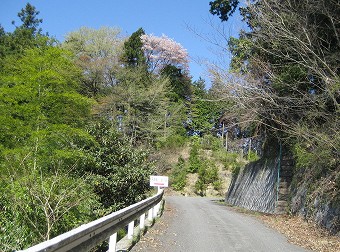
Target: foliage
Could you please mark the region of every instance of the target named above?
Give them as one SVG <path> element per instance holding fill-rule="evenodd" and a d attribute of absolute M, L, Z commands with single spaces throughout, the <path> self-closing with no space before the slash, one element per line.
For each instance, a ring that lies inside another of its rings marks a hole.
<path fill-rule="evenodd" d="M 145 31 L 141 28 L 140 28 L 135 32 L 131 34 L 131 35 L 124 43 L 123 53 L 121 57 L 121 60 L 129 66 L 134 67 L 140 66 L 146 64 L 146 60 L 144 55 L 144 51 L 142 50 L 143 44 L 141 38 L 142 35 L 145 35 Z"/>
<path fill-rule="evenodd" d="M 73 175 L 77 175 L 81 177 L 83 175 L 83 171 L 89 167 L 93 166 L 94 160 L 91 154 L 85 151 L 97 145 L 96 140 L 83 129 L 78 129 L 65 125 L 60 125 L 50 125 L 48 129 L 43 129 L 34 133 L 27 144 L 27 145 L 35 148 L 35 155 L 42 169 L 49 171 L 55 171 L 55 167 L 59 168 L 59 172 L 63 171 L 67 172 L 68 167 L 78 167 L 72 170 Z M 66 170 L 62 169 L 66 168 Z"/>
<path fill-rule="evenodd" d="M 20 9 L 22 10 L 17 14 L 22 23 L 15 28 L 14 32 L 10 33 L 6 33 L 0 24 L 0 58 L 3 59 L 9 55 L 19 55 L 23 53 L 27 49 L 31 48 L 44 47 L 52 44 L 56 42 L 55 40 L 50 38 L 47 36 L 42 34 L 42 29 L 38 27 L 43 20 L 38 18 L 39 13 L 32 4 L 27 3 L 24 9 Z M 0 69 L 2 66 L 2 61 L 0 64 Z M 15 25 L 14 20 L 11 24 Z"/>
<path fill-rule="evenodd" d="M 209 185 L 213 186 L 215 190 L 220 190 L 222 182 L 219 177 L 218 168 L 215 163 L 221 161 L 219 160 L 207 158 L 203 153 L 205 151 L 201 148 L 210 148 L 204 142 L 203 138 L 197 137 L 191 137 L 191 146 L 188 160 L 186 161 L 181 157 L 179 158 L 177 163 L 175 167 L 174 166 L 171 172 L 171 185 L 175 190 L 179 191 L 184 189 L 187 184 L 187 177 L 188 173 L 194 173 L 198 175 L 198 178 L 195 184 L 195 192 L 200 195 L 204 196 L 207 189 Z"/>
<path fill-rule="evenodd" d="M 38 29 L 39 24 L 42 23 L 43 20 L 37 18 L 40 12 L 36 10 L 34 6 L 33 6 L 29 3 L 27 3 L 25 7 L 25 9 L 21 9 L 21 10 L 18 14 L 18 16 L 22 22 L 22 25 L 19 27 L 21 28 L 30 30 L 32 34 L 33 35 L 37 33 L 41 33 L 41 29 Z M 12 23 L 14 24 L 14 20 Z"/>
<path fill-rule="evenodd" d="M 307 148 L 312 153 L 316 150 L 333 153 L 333 157 L 328 155 L 329 161 L 337 158 L 339 151 L 337 144 L 339 134 L 336 130 L 339 126 L 339 62 L 335 59 L 339 53 L 340 47 L 337 29 L 340 23 L 338 15 L 339 7 L 336 1 L 323 1 L 316 3 L 308 1 L 292 1 L 262 0 L 249 3 L 250 4 L 241 10 L 245 20 L 249 26 L 250 32 L 242 32 L 239 40 L 233 38 L 228 42 L 235 59 L 232 63 L 233 70 L 241 74 L 232 74 L 214 69 L 215 82 L 220 84 L 222 97 L 233 101 L 233 108 L 227 112 L 247 127 L 255 123 L 257 131 L 261 130 L 289 142 L 293 145 L 300 142 L 304 142 L 311 147 Z"/>
<path fill-rule="evenodd" d="M 189 131 L 199 135 L 203 135 L 213 133 L 215 127 L 219 128 L 219 121 L 223 115 L 223 111 L 227 110 L 230 105 L 228 101 L 223 100 L 219 99 L 219 91 L 216 87 L 212 86 L 209 90 L 205 90 L 205 82 L 202 78 L 192 84 L 192 94 L 190 106 L 190 112 L 186 127 Z"/>
<path fill-rule="evenodd" d="M 143 143 L 148 144 L 152 144 L 160 137 L 166 137 L 170 129 L 167 125 L 171 122 L 172 118 L 168 118 L 168 114 L 172 112 L 168 107 L 168 99 L 166 96 L 168 84 L 168 80 L 163 78 L 157 78 L 154 76 L 147 76 L 143 68 L 126 68 L 117 73 L 117 84 L 111 90 L 110 94 L 102 98 L 96 109 L 98 114 L 105 117 L 109 117 L 125 135 L 129 137 L 130 141 L 135 145 Z"/>
<path fill-rule="evenodd" d="M 148 153 L 143 150 L 139 150 L 132 146 L 127 139 L 123 137 L 109 121 L 99 120 L 91 125 L 89 129 L 90 133 L 96 138 L 98 145 L 89 150 L 95 161 L 95 168 L 89 167 L 87 172 L 91 173 L 91 182 L 95 187 L 95 191 L 99 197 L 103 206 L 102 213 L 108 213 L 122 208 L 137 202 L 145 197 L 145 193 L 149 190 L 149 176 L 154 172 L 154 167 L 152 163 L 148 161 Z"/>
<path fill-rule="evenodd" d="M 161 74 L 161 75 L 169 78 L 170 84 L 170 89 L 168 93 L 168 96 L 172 102 L 177 102 L 188 100 L 189 97 L 191 97 L 191 82 L 189 78 L 186 75 L 181 68 L 177 68 L 176 66 L 168 65 L 162 69 Z"/>
<path fill-rule="evenodd" d="M 332 149 L 328 149 L 321 146 L 314 147 L 305 143 L 296 143 L 294 146 L 294 153 L 296 160 L 296 167 L 301 170 L 308 168 L 312 168 L 313 172 L 312 172 L 315 178 L 319 178 L 331 172 L 339 169 L 339 159 L 335 157 Z M 328 160 L 327 165 L 325 165 L 325 160 Z M 339 149 L 339 143 L 337 147 Z"/>
<path fill-rule="evenodd" d="M 60 47 L 46 36 L 42 35 L 38 25 L 42 22 L 37 17 L 38 13 L 33 6 L 29 5 L 19 14 L 24 24 L 11 33 L 7 33 L 0 27 L 0 174 L 0 251 L 9 251 L 21 249 L 44 240 L 49 239 L 74 227 L 141 200 L 149 189 L 149 176 L 154 172 L 154 164 L 148 160 L 148 152 L 136 146 L 150 145 L 161 139 L 167 139 L 174 132 L 180 132 L 180 128 L 172 129 L 181 106 L 174 102 L 169 106 L 169 83 L 170 75 L 157 76 L 148 72 L 144 64 L 128 67 L 122 63 L 122 51 L 124 39 L 120 38 L 118 29 L 104 28 L 97 30 L 84 28 L 69 34 L 64 44 Z M 131 39 L 124 49 L 130 53 L 128 61 L 140 56 L 142 46 Z M 183 134 L 172 140 L 172 144 L 186 141 Z M 94 97 L 99 100 L 99 104 L 83 95 Z M 117 116 L 122 116 L 121 121 L 117 120 Z M 139 60 L 146 62 L 142 56 Z"/>
<path fill-rule="evenodd" d="M 221 139 L 212 135 L 208 134 L 207 134 L 203 136 L 201 140 L 201 146 L 203 149 L 212 150 L 214 152 L 219 152 L 217 151 L 221 150 Z"/>
<path fill-rule="evenodd" d="M 93 218 L 95 206 L 98 206 L 95 194 L 92 193 L 92 189 L 79 174 L 78 169 L 88 165 L 91 160 L 82 150 L 88 148 L 94 144 L 93 140 L 81 127 L 89 116 L 91 101 L 77 93 L 80 70 L 71 62 L 69 53 L 59 48 L 47 47 L 28 49 L 21 55 L 9 55 L 4 59 L 0 80 L 0 117 L 2 122 L 1 127 L 0 139 L 2 148 L 0 161 L 2 193 L 3 205 L 2 203 L 1 225 L 6 234 L 1 242 L 6 250 L 13 248 L 19 249 L 55 236 Z"/>
<path fill-rule="evenodd" d="M 167 78 L 169 83 L 166 94 L 166 97 L 169 99 L 167 111 L 166 124 L 170 131 L 169 132 L 168 136 L 172 134 L 183 135 L 185 130 L 183 127 L 183 123 L 187 120 L 188 114 L 190 110 L 190 100 L 192 96 L 191 89 L 191 82 L 186 72 L 181 69 L 171 65 L 166 65 L 162 70 L 160 74 L 163 78 Z"/>
<path fill-rule="evenodd" d="M 306 218 L 312 218 L 329 229 L 339 230 L 336 213 L 320 218 L 320 212 L 330 209 L 334 213 L 338 212 L 339 200 L 338 180 L 339 174 L 339 115 L 340 87 L 339 64 L 340 42 L 339 32 L 340 22 L 339 16 L 340 8 L 339 1 L 333 0 L 327 1 L 289 0 L 285 1 L 273 0 L 262 0 L 258 1 L 249 1 L 245 7 L 240 9 L 242 15 L 248 26 L 247 32 L 241 32 L 239 39 L 231 38 L 228 44 L 233 56 L 231 67 L 233 74 L 224 70 L 220 71 L 217 66 L 211 71 L 215 77 L 213 82 L 218 84 L 221 89 L 221 99 L 230 99 L 233 104 L 232 109 L 227 111 L 229 117 L 234 118 L 245 127 L 255 126 L 253 133 L 264 134 L 268 137 L 273 137 L 286 144 L 294 154 L 296 162 L 291 188 L 293 199 L 292 210 L 296 213 L 303 211 Z M 306 193 L 300 194 L 303 189 Z"/>
<path fill-rule="evenodd" d="M 2 251 L 17 250 L 53 237 L 91 220 L 96 216 L 94 211 L 99 205 L 90 185 L 83 178 L 76 178 L 72 175 L 74 167 L 69 167 L 67 172 L 64 167 L 62 173 L 58 166 L 54 168 L 54 172 L 50 173 L 38 165 L 34 155 L 34 149 L 25 148 L 19 152 L 18 150 L 12 151 L 5 156 L 5 160 L 0 167 L 1 201 L 0 208 L 2 209 L 0 215 L 1 231 L 0 242 Z"/>
<path fill-rule="evenodd" d="M 231 53 L 233 56 L 231 60 L 230 67 L 232 72 L 241 73 L 245 74 L 249 71 L 248 68 L 247 60 L 251 57 L 252 50 L 253 50 L 251 41 L 243 34 L 241 32 L 240 38 L 230 37 L 228 41 L 228 48 Z"/>
<path fill-rule="evenodd" d="M 221 20 L 222 21 L 227 21 L 230 16 L 234 13 L 239 3 L 239 0 L 214 0 L 216 1 L 211 1 L 209 2 L 210 8 L 210 12 L 211 14 L 219 16 L 219 17 Z"/>
<path fill-rule="evenodd" d="M 161 149 L 165 148 L 170 149 L 176 149 L 184 146 L 188 141 L 188 137 L 178 134 L 172 134 L 167 137 L 168 138 L 160 139 L 156 144 L 156 149 Z"/>
<path fill-rule="evenodd" d="M 145 56 L 147 60 L 147 63 L 151 72 L 159 73 L 165 67 L 169 65 L 175 66 L 175 67 L 180 69 L 187 70 L 188 66 L 188 55 L 187 50 L 183 48 L 181 44 L 178 43 L 164 35 L 160 37 L 155 36 L 151 34 L 145 34 L 140 36 L 143 44 L 142 48 Z"/>
<path fill-rule="evenodd" d="M 15 146 L 23 145 L 32 135 L 32 133 L 46 128 L 50 125 L 57 124 L 66 124 L 76 127 L 80 127 L 89 114 L 89 110 L 91 101 L 83 97 L 76 92 L 79 76 L 79 71 L 71 62 L 67 57 L 68 53 L 58 48 L 48 48 L 44 49 L 33 49 L 27 50 L 24 56 L 19 59 L 12 57 L 8 57 L 5 62 L 4 68 L 0 80 L 0 108 L 1 106 L 0 117 L 2 122 L 0 138 L 5 147 L 11 148 Z"/>
<path fill-rule="evenodd" d="M 259 157 L 256 152 L 255 152 L 251 150 L 249 150 L 247 156 L 247 160 L 250 162 L 254 162 L 260 159 L 259 158 Z"/>
<path fill-rule="evenodd" d="M 183 158 L 181 157 L 178 158 L 178 162 L 176 165 L 172 170 L 170 178 L 171 184 L 171 186 L 174 190 L 179 191 L 183 190 L 186 185 L 186 180 L 187 170 L 185 166 L 185 162 Z"/>
<path fill-rule="evenodd" d="M 200 147 L 200 143 L 198 137 L 197 139 L 193 139 L 191 146 L 190 155 L 189 157 L 187 171 L 191 173 L 197 173 L 202 165 L 202 161 L 199 154 Z"/>
<path fill-rule="evenodd" d="M 199 168 L 198 173 L 198 179 L 195 184 L 195 188 L 197 193 L 202 196 L 204 196 L 208 185 L 213 184 L 215 188 L 215 189 L 219 189 L 220 184 L 219 182 L 218 169 L 214 163 L 215 162 L 213 162 L 209 160 L 205 160 L 201 165 Z"/>
<path fill-rule="evenodd" d="M 112 87 L 115 83 L 115 73 L 117 68 L 119 68 L 123 42 L 123 38 L 120 37 L 120 28 L 103 27 L 99 29 L 94 29 L 86 27 L 83 27 L 78 30 L 68 33 L 63 44 L 63 47 L 73 52 L 76 57 L 76 63 L 81 67 L 83 74 L 81 92 L 82 93 L 91 97 L 95 97 L 105 92 L 107 88 Z"/>
<path fill-rule="evenodd" d="M 213 155 L 216 160 L 218 160 L 223 163 L 225 168 L 229 170 L 234 174 L 238 174 L 239 171 L 241 167 L 243 167 L 247 162 L 239 153 L 231 152 L 226 152 L 225 149 L 220 149 L 220 150 L 213 152 Z"/>

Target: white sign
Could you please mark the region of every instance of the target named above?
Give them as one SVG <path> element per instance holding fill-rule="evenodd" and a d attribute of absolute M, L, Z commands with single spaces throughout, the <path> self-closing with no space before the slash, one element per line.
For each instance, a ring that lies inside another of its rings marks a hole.
<path fill-rule="evenodd" d="M 166 176 L 150 176 L 150 186 L 163 187 L 168 187 L 168 177 Z"/>

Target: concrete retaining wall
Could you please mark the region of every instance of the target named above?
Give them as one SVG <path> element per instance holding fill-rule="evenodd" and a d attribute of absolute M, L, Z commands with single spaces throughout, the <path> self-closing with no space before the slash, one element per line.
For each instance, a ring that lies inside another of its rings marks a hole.
<path fill-rule="evenodd" d="M 251 210 L 269 213 L 275 213 L 275 204 L 277 195 L 276 184 L 277 186 L 278 163 L 278 159 L 263 159 L 249 164 L 242 168 L 237 176 L 234 176 L 226 196 L 225 202 Z"/>

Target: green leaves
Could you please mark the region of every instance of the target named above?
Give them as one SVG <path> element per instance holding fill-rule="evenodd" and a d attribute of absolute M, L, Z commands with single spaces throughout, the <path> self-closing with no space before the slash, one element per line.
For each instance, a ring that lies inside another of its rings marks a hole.
<path fill-rule="evenodd" d="M 3 72 L 0 78 L 0 105 L 1 109 L 0 114 L 4 123 L 3 130 L 0 134 L 0 139 L 6 139 L 6 146 L 16 143 L 16 139 L 7 137 L 12 135 L 13 129 L 9 125 L 13 125 L 17 135 L 27 140 L 34 131 L 44 128 L 52 124 L 67 124 L 75 126 L 80 126 L 89 114 L 90 110 L 91 100 L 83 97 L 77 93 L 79 74 L 79 69 L 67 58 L 71 55 L 67 52 L 58 48 L 47 48 L 43 49 L 31 49 L 26 51 L 25 55 L 18 59 L 9 56 L 5 61 Z"/>
<path fill-rule="evenodd" d="M 129 137 L 131 142 L 136 145 L 140 143 L 152 144 L 157 138 L 164 134 L 164 128 L 169 102 L 166 96 L 168 85 L 168 79 L 162 78 L 158 78 L 155 76 L 148 76 L 144 68 L 131 68 L 121 69 L 117 76 L 118 82 L 107 96 L 101 99 L 96 107 L 97 113 L 105 117 L 110 117 L 113 121 L 114 125 L 122 131 L 125 135 Z"/>
<path fill-rule="evenodd" d="M 181 156 L 178 158 L 178 162 L 172 170 L 170 179 L 172 188 L 177 191 L 180 191 L 184 189 L 187 183 L 186 181 L 187 171 L 185 163 L 185 161 Z"/>
<path fill-rule="evenodd" d="M 0 250 L 19 249 L 39 242 L 66 231 L 94 217 L 93 212 L 98 205 L 96 197 L 90 184 L 86 183 L 83 177 L 83 171 L 94 162 L 92 157 L 85 150 L 97 145 L 95 140 L 82 128 L 90 114 L 91 100 L 82 96 L 77 92 L 79 83 L 80 71 L 70 60 L 71 53 L 56 47 L 27 49 L 22 56 L 9 56 L 5 59 L 0 78 L 0 112 L 1 124 L 0 141 L 1 145 L 0 166 L 0 181 L 2 198 L 0 220 L 1 225 L 10 236 L 1 236 L 0 244 L 3 244 Z"/>
<path fill-rule="evenodd" d="M 237 0 L 214 0 L 216 1 L 211 1 L 209 2 L 210 8 L 210 13 L 214 15 L 217 15 L 221 20 L 222 21 L 227 21 L 229 17 L 230 16 L 235 12 L 237 5 L 238 7 L 239 1 Z"/>
<path fill-rule="evenodd" d="M 217 122 L 217 121 L 221 116 L 223 111 L 228 108 L 228 102 L 222 101 L 215 97 L 215 90 L 211 89 L 208 93 L 204 88 L 205 82 L 202 80 L 193 83 L 193 95 L 191 103 L 191 120 L 188 126 L 191 130 L 203 134 L 209 133 Z"/>
<path fill-rule="evenodd" d="M 93 219 L 141 200 L 149 189 L 149 177 L 154 171 L 154 164 L 148 160 L 148 152 L 137 147 L 141 144 L 152 144 L 161 136 L 166 136 L 170 123 L 169 112 L 174 119 L 175 110 L 168 109 L 169 101 L 168 95 L 169 79 L 147 73 L 146 65 L 135 67 L 127 67 L 120 63 L 123 42 L 118 29 L 104 28 L 97 30 L 85 28 L 69 34 L 62 47 L 48 45 L 53 41 L 47 37 L 40 35 L 38 13 L 33 6 L 28 5 L 20 14 L 23 24 L 12 35 L 0 30 L 0 127 L 0 251 L 19 250 L 55 236 Z M 138 52 L 138 41 L 132 41 L 125 46 L 137 52 L 129 51 L 127 62 L 130 66 L 146 60 Z M 96 98 L 102 103 L 94 108 L 97 103 L 84 95 Z M 117 116 L 122 116 L 121 121 L 117 122 Z"/>
<path fill-rule="evenodd" d="M 146 64 L 146 59 L 144 55 L 144 53 L 142 49 L 143 44 L 141 40 L 141 35 L 145 35 L 145 31 L 141 28 L 140 28 L 130 36 L 127 41 L 124 42 L 124 48 L 122 56 L 122 61 L 131 67 L 143 66 L 147 67 Z"/>
<path fill-rule="evenodd" d="M 120 34 L 120 29 L 109 27 L 102 27 L 99 29 L 94 29 L 86 27 L 83 27 L 78 30 L 67 34 L 65 41 L 62 46 L 64 48 L 74 53 L 76 63 L 83 71 L 81 91 L 84 94 L 90 97 L 96 97 L 105 93 L 107 89 L 114 85 L 115 81 L 115 78 L 114 74 L 116 69 L 120 67 L 120 59 L 123 43 L 123 39 Z"/>
<path fill-rule="evenodd" d="M 37 16 L 39 15 L 39 11 L 36 11 L 35 7 L 28 3 L 27 3 L 25 7 L 25 9 L 21 9 L 21 10 L 18 14 L 18 16 L 22 22 L 21 28 L 30 30 L 33 33 L 31 34 L 35 34 L 37 31 L 38 33 L 42 30 L 37 30 L 37 28 L 42 21 L 42 19 L 38 19 Z"/>
<path fill-rule="evenodd" d="M 7 169 L 2 169 L 1 174 L 11 179 L 6 181 L 2 176 L 0 181 L 1 187 L 1 204 L 3 208 L 0 217 L 1 229 L 7 234 L 0 236 L 1 251 L 6 251 L 10 248 L 16 250 L 21 249 L 31 244 L 41 242 L 68 230 L 90 220 L 95 216 L 93 210 L 99 205 L 96 201 L 96 197 L 92 192 L 91 186 L 82 179 L 75 179 L 66 172 L 59 173 L 57 168 L 53 174 L 44 174 L 39 167 L 32 166 L 34 156 L 27 154 L 24 159 L 19 159 L 21 168 L 19 173 L 17 168 L 15 158 L 13 164 L 7 164 Z"/>
<path fill-rule="evenodd" d="M 109 121 L 102 120 L 93 124 L 89 130 L 96 138 L 98 145 L 89 150 L 95 161 L 95 167 L 90 167 L 91 176 L 91 183 L 96 187 L 95 191 L 100 198 L 100 201 L 103 205 L 105 212 L 114 211 L 134 203 L 143 198 L 146 191 L 149 190 L 149 177 L 152 173 L 154 169 L 153 164 L 147 160 L 148 155 L 145 151 L 136 149 L 120 134 L 112 126 Z"/>

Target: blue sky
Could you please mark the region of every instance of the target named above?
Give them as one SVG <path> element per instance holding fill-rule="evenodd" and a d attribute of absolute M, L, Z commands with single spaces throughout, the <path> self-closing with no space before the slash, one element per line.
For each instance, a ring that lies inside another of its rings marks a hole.
<path fill-rule="evenodd" d="M 158 36 L 164 34 L 173 39 L 187 49 L 190 56 L 190 72 L 193 77 L 193 80 L 197 80 L 200 76 L 207 81 L 209 87 L 209 81 L 205 65 L 200 62 L 217 62 L 221 63 L 221 59 L 226 60 L 225 64 L 227 69 L 229 55 L 225 51 L 222 58 L 219 48 L 194 34 L 197 33 L 215 41 L 215 37 L 217 32 L 212 26 L 221 26 L 220 20 L 209 13 L 209 0 L 98 0 L 32 0 L 28 1 L 20 0 L 0 0 L 0 24 L 8 31 L 13 31 L 12 19 L 18 23 L 17 13 L 29 2 L 40 12 L 39 17 L 43 19 L 42 27 L 43 31 L 63 42 L 64 35 L 83 26 L 94 28 L 99 28 L 103 26 L 116 27 L 121 29 L 123 35 L 129 36 L 139 28 L 142 27 L 146 33 Z M 236 16 L 226 24 L 222 24 L 227 36 L 237 36 L 238 32 L 242 27 L 239 16 Z M 219 43 L 226 44 L 226 41 L 220 40 Z"/>

